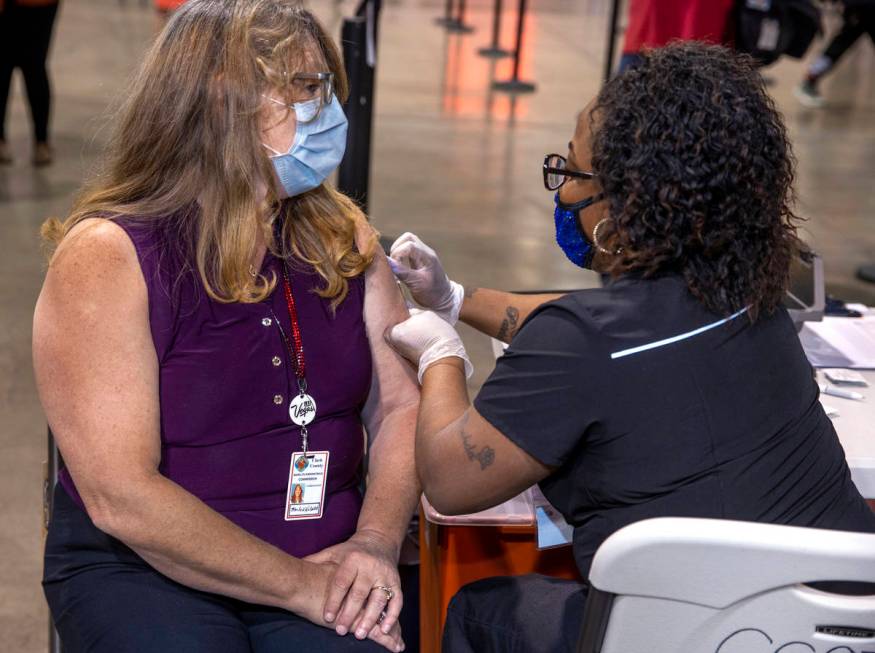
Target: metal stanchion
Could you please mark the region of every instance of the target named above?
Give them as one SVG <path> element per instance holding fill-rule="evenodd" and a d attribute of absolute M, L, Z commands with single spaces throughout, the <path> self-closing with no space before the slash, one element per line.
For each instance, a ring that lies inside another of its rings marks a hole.
<path fill-rule="evenodd" d="M 607 48 L 605 58 L 605 63 L 603 80 L 606 84 L 612 77 L 616 45 L 617 27 L 619 18 L 620 0 L 613 0 L 610 16 L 608 28 Z"/>
<path fill-rule="evenodd" d="M 439 18 L 435 19 L 435 23 L 441 26 L 445 27 L 454 22 L 455 22 L 455 18 L 453 16 L 453 10 L 454 0 L 446 0 L 444 16 Z"/>
<path fill-rule="evenodd" d="M 456 17 L 454 20 L 446 24 L 446 28 L 449 32 L 458 33 L 470 33 L 474 31 L 475 28 L 465 23 L 466 0 L 459 0 Z"/>
<path fill-rule="evenodd" d="M 500 28 L 502 9 L 502 0 L 495 0 L 493 20 L 492 42 L 491 46 L 479 49 L 478 52 L 481 56 L 492 58 L 501 58 L 510 56 L 514 53 L 503 49 L 499 46 L 500 34 Z"/>
<path fill-rule="evenodd" d="M 341 41 L 343 46 L 344 65 L 349 82 L 349 95 L 344 108 L 348 122 L 347 146 L 345 156 L 338 170 L 337 188 L 357 201 L 366 213 L 368 209 L 374 88 L 377 42 L 377 31 L 381 0 L 363 0 L 355 17 L 347 18 L 343 21 Z"/>
<path fill-rule="evenodd" d="M 44 527 L 47 531 L 50 525 L 53 509 L 54 490 L 58 482 L 58 474 L 63 464 L 51 430 L 47 428 L 47 460 L 45 464 L 46 473 L 44 480 L 43 495 Z M 48 653 L 62 653 L 62 645 L 51 614 L 49 614 L 48 625 Z"/>
<path fill-rule="evenodd" d="M 868 265 L 864 265 L 858 268 L 856 272 L 857 277 L 862 280 L 871 283 L 875 283 L 875 264 L 870 264 Z"/>
<path fill-rule="evenodd" d="M 519 79 L 520 62 L 522 54 L 522 46 L 524 27 L 524 23 L 527 4 L 526 0 L 519 0 L 516 40 L 516 48 L 514 54 L 513 72 L 510 80 L 499 82 L 497 81 L 492 84 L 493 89 L 500 91 L 516 93 L 523 93 L 534 92 L 536 89 L 536 85 L 530 82 L 526 82 Z"/>
<path fill-rule="evenodd" d="M 455 16 L 453 16 L 453 0 L 447 0 L 445 8 L 445 15 L 435 20 L 436 23 L 446 28 L 449 32 L 460 33 L 469 33 L 474 31 L 474 27 L 466 24 L 464 20 L 466 7 L 466 0 L 458 0 Z"/>

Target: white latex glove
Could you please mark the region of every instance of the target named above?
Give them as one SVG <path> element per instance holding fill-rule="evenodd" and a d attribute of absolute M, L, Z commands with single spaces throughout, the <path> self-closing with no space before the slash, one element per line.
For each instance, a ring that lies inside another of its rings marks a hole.
<path fill-rule="evenodd" d="M 400 354 L 418 366 L 418 378 L 421 385 L 424 372 L 429 366 L 439 360 L 450 357 L 458 357 L 464 361 L 466 378 L 470 378 L 473 372 L 473 368 L 464 346 L 455 329 L 446 321 L 433 312 L 416 309 L 410 309 L 411 317 L 386 332 L 386 339 Z"/>
<path fill-rule="evenodd" d="M 464 286 L 449 279 L 436 252 L 420 240 L 418 236 L 408 232 L 399 237 L 393 244 L 390 250 L 389 259 L 390 266 L 398 279 L 407 286 L 416 302 L 421 306 L 436 313 L 452 326 L 457 322 L 464 296 Z"/>

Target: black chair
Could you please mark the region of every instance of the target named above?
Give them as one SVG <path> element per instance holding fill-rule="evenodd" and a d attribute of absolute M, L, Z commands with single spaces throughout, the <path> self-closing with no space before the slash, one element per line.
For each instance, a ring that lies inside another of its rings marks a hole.
<path fill-rule="evenodd" d="M 54 491 L 57 484 L 59 471 L 63 463 L 55 442 L 51 429 L 47 429 L 47 460 L 44 466 L 43 497 L 43 523 L 47 533 L 52 515 Z M 62 645 L 50 613 L 48 626 L 49 638 L 49 653 L 62 653 Z"/>

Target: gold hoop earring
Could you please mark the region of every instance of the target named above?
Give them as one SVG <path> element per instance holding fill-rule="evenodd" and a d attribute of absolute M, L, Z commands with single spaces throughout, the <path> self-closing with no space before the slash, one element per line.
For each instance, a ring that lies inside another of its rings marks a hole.
<path fill-rule="evenodd" d="M 615 251 L 606 250 L 599 242 L 599 231 L 603 224 L 611 220 L 608 216 L 597 223 L 593 230 L 593 243 L 597 250 L 602 253 L 608 255 L 617 255 L 622 252 L 622 248 L 618 247 Z"/>

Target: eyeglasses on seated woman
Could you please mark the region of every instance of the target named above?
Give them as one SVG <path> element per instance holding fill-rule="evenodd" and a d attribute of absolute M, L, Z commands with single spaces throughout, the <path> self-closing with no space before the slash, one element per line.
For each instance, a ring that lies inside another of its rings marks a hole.
<path fill-rule="evenodd" d="M 376 236 L 357 206 L 325 181 L 343 158 L 348 126 L 342 107 L 348 89 L 339 53 L 322 26 L 294 0 L 190 0 L 173 14 L 132 80 L 98 173 L 86 183 L 66 221 L 47 220 L 42 233 L 53 251 L 34 317 L 34 362 L 39 394 L 65 463 L 46 544 L 44 590 L 65 651 L 183 651 L 261 652 L 281 650 L 401 651 L 399 555 L 420 490 L 414 467 L 413 439 L 419 394 L 414 371 L 383 339 L 385 330 L 409 316 Z M 368 475 L 364 480 L 362 428 L 367 431 Z"/>

